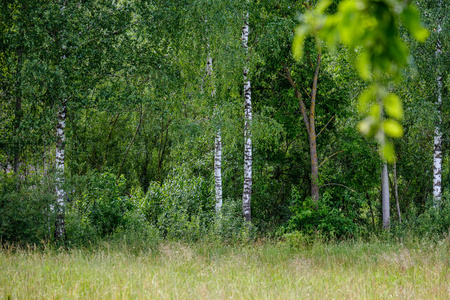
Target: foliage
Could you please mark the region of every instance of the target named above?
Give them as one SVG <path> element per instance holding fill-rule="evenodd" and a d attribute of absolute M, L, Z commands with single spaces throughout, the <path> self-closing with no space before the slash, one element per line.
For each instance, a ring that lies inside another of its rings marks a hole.
<path fill-rule="evenodd" d="M 342 43 L 356 53 L 357 58 L 355 64 L 362 78 L 372 83 L 359 97 L 359 111 L 369 116 L 359 124 L 360 131 L 371 137 L 375 137 L 381 145 L 381 155 L 392 164 L 396 160 L 392 142 L 386 141 L 385 133 L 389 136 L 395 138 L 403 136 L 403 129 L 397 121 L 403 119 L 403 111 L 400 99 L 397 95 L 389 92 L 385 83 L 386 77 L 398 76 L 407 63 L 408 50 L 404 42 L 399 38 L 398 31 L 400 19 L 418 41 L 424 42 L 430 33 L 421 25 L 419 12 L 413 4 L 406 4 L 401 1 L 348 0 L 340 2 L 336 12 L 330 15 L 324 14 L 333 1 L 325 0 L 319 2 L 315 8 L 302 16 L 302 24 L 297 29 L 293 45 L 293 55 L 298 59 L 303 56 L 304 42 L 308 34 L 312 33 L 322 40 L 326 41 L 331 47 L 336 47 L 336 43 Z M 391 119 L 383 121 L 383 108 Z"/>
<path fill-rule="evenodd" d="M 214 224 L 214 200 L 211 193 L 211 180 L 201 177 L 195 177 L 187 176 L 182 168 L 175 170 L 164 183 L 152 182 L 145 197 L 143 197 L 139 204 L 140 208 L 145 215 L 149 223 L 157 226 L 163 236 L 172 239 L 194 240 L 198 239 L 207 233 L 209 228 Z"/>
<path fill-rule="evenodd" d="M 136 252 L 155 249 L 161 236 L 169 240 L 229 242 L 287 233 L 290 239 L 309 245 L 336 237 L 363 237 L 380 231 L 380 161 L 377 143 L 360 135 L 356 129 L 363 113 L 367 118 L 358 127 L 382 142 L 386 159 L 391 158 L 395 144 L 399 203 L 404 222 L 391 228 L 391 236 L 402 236 L 412 227 L 415 235 L 443 236 L 448 227 L 448 209 L 445 203 L 439 211 L 428 204 L 432 188 L 433 137 L 436 124 L 442 120 L 443 144 L 443 190 L 449 189 L 450 161 L 446 153 L 449 148 L 449 102 L 444 100 L 441 108 L 436 105 L 436 77 L 443 76 L 442 99 L 448 99 L 448 48 L 449 42 L 448 1 L 421 0 L 415 3 L 397 0 L 292 1 L 288 0 L 242 1 L 219 0 L 167 1 L 109 1 L 89 0 L 78 2 L 11 0 L 0 3 L 0 238 L 3 242 L 28 243 L 51 242 L 53 226 L 55 143 L 58 105 L 67 99 L 65 136 L 66 246 L 113 245 Z M 250 229 L 243 224 L 240 200 L 242 196 L 244 132 L 242 66 L 248 64 L 252 86 L 253 120 L 252 124 L 253 160 L 252 222 Z M 300 95 L 308 115 L 316 60 L 321 53 L 314 120 L 317 135 L 318 185 L 323 199 L 315 209 L 308 198 L 311 188 L 311 167 L 309 139 L 302 117 Z M 220 127 L 223 145 L 223 210 L 217 217 L 214 211 L 213 164 L 214 137 Z M 248 59 L 239 41 L 244 10 L 249 13 L 250 30 Z M 206 77 L 206 61 L 212 57 L 214 76 Z M 395 202 L 391 201 L 392 225 L 397 222 Z M 435 55 L 438 41 L 443 55 Z M 390 177 L 392 195 L 394 179 L 392 171 Z M 295 84 L 288 82 L 286 68 Z M 421 27 L 419 14 L 426 28 Z"/>
<path fill-rule="evenodd" d="M 443 195 L 440 207 L 436 207 L 434 201 L 428 201 L 426 209 L 421 214 L 414 215 L 414 210 L 412 210 L 408 219 L 403 226 L 398 225 L 404 230 L 397 230 L 396 234 L 402 234 L 402 231 L 411 231 L 415 235 L 423 237 L 438 239 L 450 234 L 450 198 L 447 190 Z"/>
<path fill-rule="evenodd" d="M 28 186 L 20 187 L 20 179 L 16 177 L 7 175 L 0 175 L 0 241 L 5 243 L 26 244 L 39 244 L 44 240 L 48 241 L 52 240 L 52 229 L 56 215 L 51 208 L 55 203 L 55 196 L 48 181 L 41 182 L 38 178 L 31 181 Z"/>
<path fill-rule="evenodd" d="M 299 231 L 306 235 L 313 235 L 317 232 L 320 232 L 327 236 L 340 238 L 345 237 L 359 236 L 364 233 L 365 229 L 360 222 L 359 211 L 362 205 L 361 200 L 350 195 L 347 196 L 344 203 L 346 207 L 340 207 L 339 203 L 327 193 L 323 195 L 321 200 L 317 206 L 311 198 L 302 199 L 295 187 L 292 192 L 292 203 L 290 208 L 292 215 L 286 226 L 286 232 L 289 233 Z"/>

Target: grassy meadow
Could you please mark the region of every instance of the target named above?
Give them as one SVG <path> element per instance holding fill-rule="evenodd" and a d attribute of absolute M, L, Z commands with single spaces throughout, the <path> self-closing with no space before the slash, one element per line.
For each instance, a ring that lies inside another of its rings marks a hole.
<path fill-rule="evenodd" d="M 156 251 L 137 252 L 126 247 L 118 248 L 106 243 L 92 249 L 52 250 L 17 249 L 5 246 L 0 252 L 0 299 L 224 299 L 450 299 L 450 237 L 439 241 L 383 242 L 379 240 L 368 242 L 359 241 L 347 242 L 314 242 L 310 244 L 294 245 L 288 242 L 265 242 L 259 241 L 248 244 L 238 244 L 228 245 L 210 242 L 190 244 L 174 243 L 162 243 Z"/>

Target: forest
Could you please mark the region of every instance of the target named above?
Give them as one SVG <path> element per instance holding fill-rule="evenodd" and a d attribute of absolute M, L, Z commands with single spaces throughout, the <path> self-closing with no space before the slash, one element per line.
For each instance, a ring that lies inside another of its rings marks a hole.
<path fill-rule="evenodd" d="M 450 151 L 449 1 L 445 0 L 65 0 L 1 0 L 0 5 L 0 298 L 9 299 L 450 299 Z"/>
<path fill-rule="evenodd" d="M 78 247 L 106 239 L 125 238 L 133 242 L 157 240 L 196 242 L 213 236 L 224 241 L 261 238 L 338 239 L 368 238 L 374 235 L 401 237 L 409 234 L 439 238 L 449 234 L 450 216 L 449 104 L 448 1 L 419 0 L 414 7 L 409 1 L 386 0 L 304 1 L 159 0 L 61 1 L 2 0 L 0 30 L 0 241 L 16 245 L 55 243 Z"/>

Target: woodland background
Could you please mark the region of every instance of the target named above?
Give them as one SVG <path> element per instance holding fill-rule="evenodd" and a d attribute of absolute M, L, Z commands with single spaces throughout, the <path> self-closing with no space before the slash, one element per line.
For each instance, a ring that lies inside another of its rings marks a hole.
<path fill-rule="evenodd" d="M 317 81 L 315 113 L 310 110 L 318 52 L 317 42 L 312 35 L 305 39 L 303 60 L 295 60 L 292 55 L 292 45 L 300 14 L 315 6 L 315 1 L 232 1 L 228 0 L 150 1 L 1 1 L 0 3 L 0 241 L 19 244 L 61 241 L 72 246 L 85 245 L 104 239 L 127 239 L 133 243 L 147 243 L 161 238 L 194 241 L 213 236 L 228 240 L 258 236 L 269 237 L 289 237 L 362 238 L 383 232 L 381 171 L 384 164 L 377 141 L 360 133 L 357 124 L 366 117 L 358 111 L 358 97 L 369 84 L 353 66 L 357 51 L 340 45 L 334 49 L 323 47 Z M 389 176 L 384 179 L 390 191 L 390 222 L 383 227 L 396 237 L 408 233 L 432 237 L 448 234 L 450 223 L 449 101 L 448 2 L 420 0 L 417 4 L 423 24 L 430 34 L 424 43 L 416 42 L 401 23 L 397 34 L 408 47 L 407 66 L 395 80 L 386 80 L 387 89 L 401 97 L 403 105 L 402 137 L 393 141 L 396 155 L 395 164 L 388 164 Z M 252 155 L 251 218 L 244 217 L 242 206 L 244 179 L 244 130 L 251 128 Z M 297 92 L 315 121 L 318 180 L 312 182 L 310 143 Z M 217 211 L 215 160 L 218 131 L 221 139 L 221 157 L 222 207 Z M 436 130 L 442 133 L 442 154 L 441 181 L 433 183 Z M 244 71 L 246 67 L 251 83 L 252 119 L 249 123 L 244 111 Z M 248 47 L 243 47 L 242 26 L 249 27 Z M 326 12 L 336 12 L 339 1 L 334 1 Z M 438 183 L 443 193 L 437 197 L 432 193 Z M 311 195 L 312 183 L 317 183 L 318 195 Z"/>

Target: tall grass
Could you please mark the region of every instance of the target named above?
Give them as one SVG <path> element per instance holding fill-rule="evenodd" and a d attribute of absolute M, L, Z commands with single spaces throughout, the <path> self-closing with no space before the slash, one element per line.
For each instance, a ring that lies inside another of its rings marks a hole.
<path fill-rule="evenodd" d="M 161 244 L 158 251 L 136 253 L 125 247 L 119 248 L 106 243 L 94 249 L 51 250 L 36 251 L 32 249 L 20 250 L 8 246 L 0 251 L 0 298 L 25 299 L 72 299 L 76 298 L 91 299 L 390 299 L 450 299 L 450 237 L 439 241 L 413 240 L 407 244 L 398 242 L 384 242 L 379 240 L 332 243 L 316 242 L 306 245 L 297 246 L 284 242 L 257 242 L 249 244 L 227 245 L 216 243 L 203 243 L 191 244 L 169 243 Z"/>

